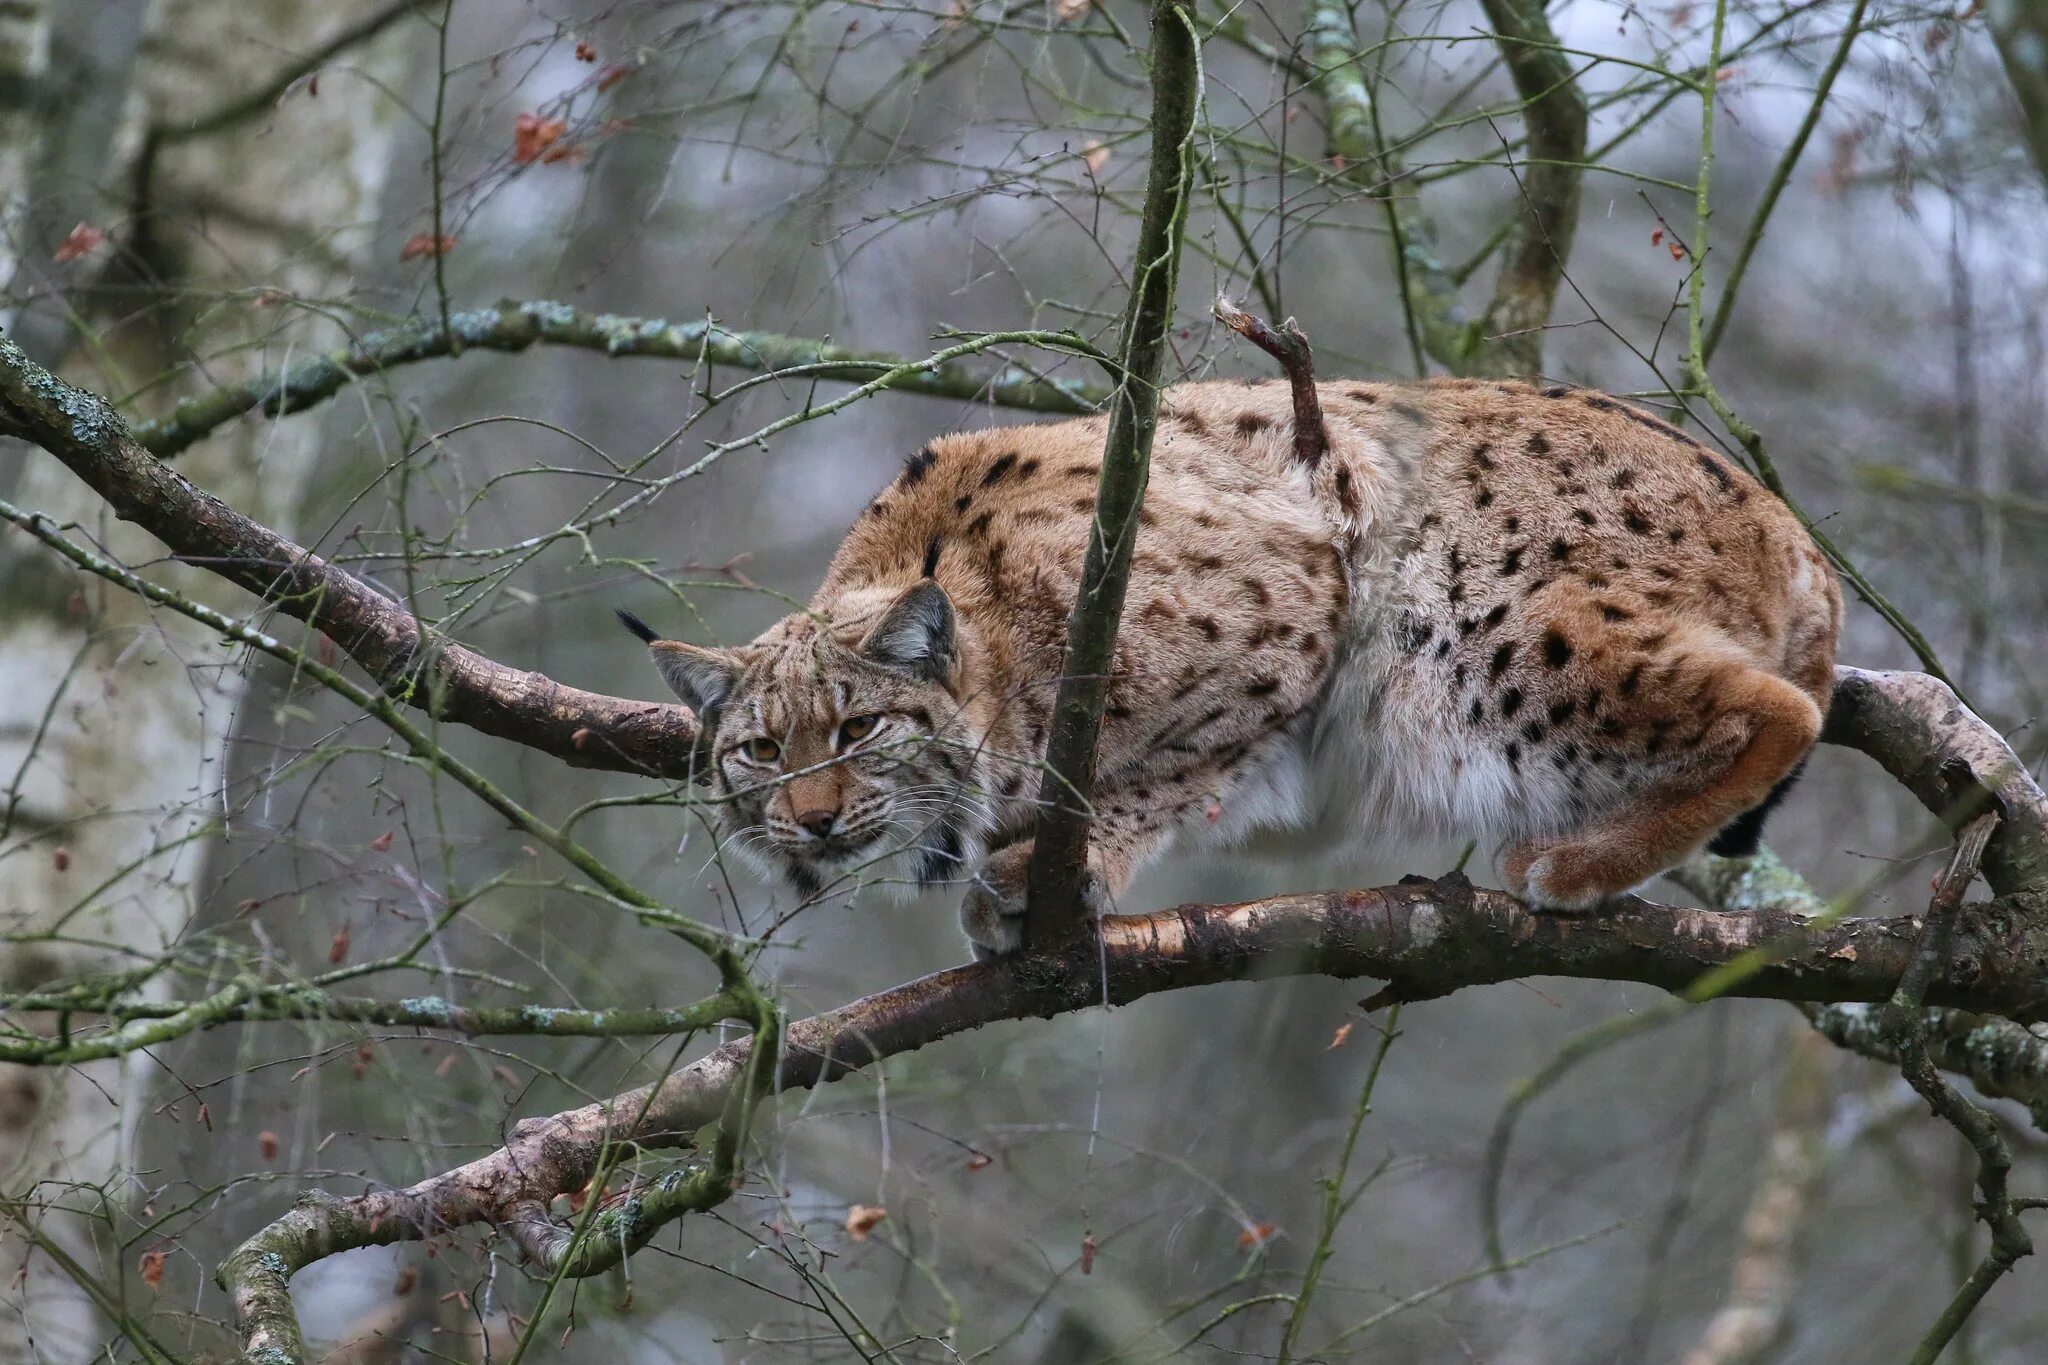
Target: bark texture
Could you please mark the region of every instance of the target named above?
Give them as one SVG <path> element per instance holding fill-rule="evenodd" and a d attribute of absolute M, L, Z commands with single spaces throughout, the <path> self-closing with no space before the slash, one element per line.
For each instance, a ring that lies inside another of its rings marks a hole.
<path fill-rule="evenodd" d="M 311 7 L 282 0 L 165 0 L 146 16 L 154 32 L 178 39 L 150 44 L 124 91 L 118 62 L 86 96 L 52 105 L 25 143 L 0 142 L 0 157 L 53 167 L 92 165 L 98 189 L 71 187 L 68 202 L 125 205 L 138 182 L 148 195 L 132 218 L 103 224 L 177 289 L 177 298 L 100 336 L 67 367 L 100 389 L 124 393 L 169 368 L 203 358 L 163 395 L 173 401 L 258 372 L 290 346 L 334 343 L 337 333 L 289 301 L 343 297 L 368 232 L 334 235 L 334 226 L 372 220 L 401 127 L 397 109 L 371 78 L 402 86 L 413 34 L 393 30 L 349 54 L 354 68 L 323 81 L 317 105 L 291 90 L 202 136 L 165 143 L 155 133 L 192 122 L 261 74 L 261 62 L 317 47 L 328 33 L 387 5 L 351 0 Z M 47 553 L 25 536 L 0 542 L 0 928 L 13 936 L 63 930 L 64 942 L 10 944 L 0 962 L 7 988 L 130 967 L 174 939 L 186 924 L 219 808 L 223 748 L 243 692 L 236 652 L 198 627 L 153 613 L 135 598 L 51 573 Z M 118 1198 L 134 1090 L 119 1060 L 76 1068 L 0 1069 L 0 1163 L 6 1195 L 48 1236 L 92 1269 L 107 1247 L 92 1247 L 84 1214 Z M 238 428 L 191 452 L 187 468 L 208 487 L 275 524 L 292 525 L 315 472 L 321 433 L 309 424 L 294 430 Z M 0 1359 L 77 1360 L 93 1355 L 103 1334 L 76 1285 L 47 1256 L 0 1246 L 10 1274 L 0 1312 Z M 11 494 L 58 519 L 73 519 L 123 557 L 147 560 L 161 553 L 149 536 L 113 522 L 102 499 L 56 464 L 13 449 Z M 86 7 L 104 37 L 134 42 L 142 5 Z M 210 309 L 209 295 L 257 284 L 287 300 L 269 309 Z M 176 573 L 179 588 L 203 599 L 235 597 L 211 574 Z M 17 277 L 56 286 L 92 277 L 51 272 L 47 259 Z M 46 359 L 69 339 L 46 325 L 34 332 Z M 210 211 L 203 241 L 189 224 L 200 207 Z"/>

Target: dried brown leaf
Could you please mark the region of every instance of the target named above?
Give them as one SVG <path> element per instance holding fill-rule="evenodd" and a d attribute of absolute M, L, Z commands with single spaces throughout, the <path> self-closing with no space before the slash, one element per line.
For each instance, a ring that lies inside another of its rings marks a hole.
<path fill-rule="evenodd" d="M 67 263 L 87 255 L 106 240 L 107 234 L 103 229 L 86 222 L 79 222 L 69 233 L 53 254 L 53 262 L 59 264 Z"/>

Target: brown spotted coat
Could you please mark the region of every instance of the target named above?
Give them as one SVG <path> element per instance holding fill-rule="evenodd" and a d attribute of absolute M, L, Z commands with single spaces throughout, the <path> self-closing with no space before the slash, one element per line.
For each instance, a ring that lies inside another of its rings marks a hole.
<path fill-rule="evenodd" d="M 1661 872 L 1767 799 L 1814 743 L 1829 696 L 1841 604 L 1834 575 L 1789 509 L 1724 457 L 1644 411 L 1590 390 L 1449 379 L 1416 385 L 1322 384 L 1330 453 L 1312 473 L 1294 460 L 1290 393 L 1284 382 L 1183 384 L 1165 395 L 1102 735 L 1091 869 L 1106 900 L 1177 834 L 1298 822 L 1313 790 L 1347 802 L 1361 837 L 1420 830 L 1502 840 L 1508 885 L 1548 907 L 1585 907 Z M 837 766 L 862 774 L 842 803 L 950 783 L 959 796 L 943 831 L 953 860 L 933 860 L 926 825 L 918 880 L 967 880 L 967 932 L 983 952 L 1015 947 L 1038 772 L 1106 434 L 1100 417 L 947 436 L 918 452 L 854 524 L 810 607 L 741 651 L 732 693 L 715 709 L 714 763 L 753 733 L 775 733 L 806 765 L 718 776 L 756 799 L 728 802 L 733 833 L 798 826 L 791 792 Z M 952 608 L 944 656 L 927 679 L 876 665 L 869 641 L 927 578 Z M 893 768 L 823 737 L 880 693 L 924 718 L 889 726 Z M 911 761 L 921 746 L 951 756 L 943 768 Z M 824 857 L 797 884 L 829 883 Z"/>

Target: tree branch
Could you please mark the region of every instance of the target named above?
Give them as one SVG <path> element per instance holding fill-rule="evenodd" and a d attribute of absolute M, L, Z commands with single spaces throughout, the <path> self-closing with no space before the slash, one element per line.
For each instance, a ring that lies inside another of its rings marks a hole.
<path fill-rule="evenodd" d="M 1313 473 L 1328 450 L 1329 443 L 1313 367 L 1313 358 L 1308 338 L 1291 315 L 1277 328 L 1233 305 L 1220 296 L 1214 306 L 1215 315 L 1229 328 L 1254 343 L 1280 363 L 1290 383 L 1293 410 L 1295 459 Z"/>
<path fill-rule="evenodd" d="M 1328 145 L 1345 178 L 1386 199 L 1404 301 L 1419 347 L 1456 374 L 1534 375 L 1542 370 L 1543 335 L 1574 237 L 1586 150 L 1588 108 L 1539 0 L 1482 0 L 1498 46 L 1522 103 L 1528 150 L 1519 183 L 1525 212 L 1516 216 L 1484 320 L 1470 320 L 1460 301 L 1458 280 L 1438 255 L 1437 232 L 1399 160 L 1385 145 L 1371 93 L 1358 67 L 1362 50 L 1351 8 L 1336 0 L 1316 0 L 1302 38 L 1305 56 L 1316 73 L 1308 85 L 1324 102 Z"/>
<path fill-rule="evenodd" d="M 1077 382 L 1034 378 L 990 379 L 949 364 L 922 366 L 914 359 L 845 348 L 820 341 L 765 332 L 732 332 L 710 321 L 674 323 L 658 319 L 585 312 L 543 299 L 452 313 L 445 328 L 438 317 L 420 317 L 393 329 L 366 334 L 348 347 L 303 358 L 283 368 L 179 402 L 167 417 L 135 425 L 135 440 L 159 457 L 171 458 L 228 421 L 254 410 L 273 418 L 318 406 L 357 379 L 406 364 L 479 350 L 514 353 L 542 344 L 594 351 L 610 356 L 646 356 L 718 365 L 757 373 L 803 368 L 810 376 L 857 384 L 885 378 L 887 389 L 1061 415 L 1090 412 L 1107 396 L 1105 390 Z"/>
<path fill-rule="evenodd" d="M 1984 855 L 1982 869 L 1987 884 L 1998 894 L 2048 895 L 2048 796 L 1999 733 L 1965 706 L 1947 684 L 1926 674 L 1838 667 L 1833 698 L 1821 739 L 1867 753 L 1956 833 L 1989 808 L 2001 817 Z"/>
<path fill-rule="evenodd" d="M 1989 28 L 2020 110 L 2022 134 L 2039 173 L 2048 180 L 2048 15 L 2037 0 L 1991 0 L 1986 9 Z"/>
<path fill-rule="evenodd" d="M 1535 375 L 1542 370 L 1543 328 L 1548 324 L 1575 234 L 1588 128 L 1588 109 L 1571 68 L 1546 17 L 1543 0 L 1481 0 L 1521 101 L 1528 145 L 1520 185 L 1526 213 L 1517 217 L 1483 322 L 1473 369 L 1493 373 Z"/>
<path fill-rule="evenodd" d="M 1978 1091 L 1993 1098 L 2009 1099 L 2027 1106 L 2037 1126 L 2048 1133 L 2048 1038 L 2010 1021 L 1990 1015 L 1954 1009 L 1929 1008 L 1922 1011 L 1921 1040 L 1936 1067 L 1968 1078 Z M 1800 1006 L 1811 1025 L 1835 1044 L 1872 1059 L 1898 1065 L 1901 1060 L 1896 1039 L 1884 1025 L 1881 1006 L 1865 1003 Z"/>
<path fill-rule="evenodd" d="M 574 765 L 680 779 L 694 775 L 698 729 L 694 715 L 684 706 L 628 700 L 574 689 L 535 673 L 509 668 L 426 630 L 409 610 L 371 585 L 235 511 L 182 477 L 140 445 L 108 403 L 53 378 L 10 341 L 0 337 L 0 435 L 20 437 L 45 449 L 97 492 L 121 518 L 149 532 L 178 555 L 256 594 L 326 634 L 390 695 L 457 723 L 546 752 Z"/>
<path fill-rule="evenodd" d="M 269 112 L 293 86 L 351 48 L 377 37 L 390 25 L 429 4 L 432 0 L 389 0 L 385 6 L 344 27 L 315 48 L 294 57 L 260 85 L 187 122 L 153 128 L 148 135 L 159 145 L 168 145 L 211 135 Z"/>
<path fill-rule="evenodd" d="M 1312 974 L 1394 980 L 1408 996 L 1438 996 L 1469 986 L 1540 976 L 1635 981 L 1677 991 L 1754 953 L 1762 959 L 1725 993 L 1813 1002 L 1886 1000 L 1912 960 L 1916 940 L 1909 920 L 1847 919 L 1817 930 L 1798 912 L 1676 910 L 1639 901 L 1587 917 L 1537 914 L 1506 895 L 1452 877 L 1371 890 L 1290 895 L 1235 906 L 1186 906 L 1142 916 L 1111 917 L 1059 957 L 1038 955 L 953 968 L 790 1025 L 776 1085 L 794 1091 L 840 1079 L 870 1064 L 1000 1020 L 1047 1017 L 1210 983 Z M 649 1150 L 678 1147 L 718 1117 L 747 1066 L 751 1043 L 724 1044 L 658 1084 L 548 1118 L 524 1121 L 500 1151 L 410 1187 L 340 1200 L 317 1197 L 255 1235 L 223 1265 L 219 1278 L 235 1295 L 246 1331 L 290 1313 L 284 1285 L 292 1272 L 339 1250 L 406 1240 L 497 1219 L 588 1183 L 604 1150 L 627 1142 Z M 2029 1019 L 2048 1018 L 2048 988 L 2032 965 L 2048 947 L 2048 924 L 1993 903 L 1957 926 L 1954 952 L 1928 983 L 1929 1002 Z"/>
<path fill-rule="evenodd" d="M 1100 719 L 1114 668 L 1115 646 L 1148 474 L 1184 227 L 1196 160 L 1192 141 L 1202 96 L 1201 57 L 1192 15 L 1181 0 L 1153 0 L 1151 156 L 1129 301 L 1122 326 L 1117 385 L 1110 396 L 1108 432 L 1082 574 L 1067 626 L 1066 651 L 1038 798 L 1040 812 L 1029 867 L 1025 946 L 1043 949 L 1072 936 L 1085 922 L 1084 890 L 1090 811 Z"/>
<path fill-rule="evenodd" d="M 1964 897 L 1977 874 L 1988 839 L 2000 816 L 1984 811 L 1963 829 L 1948 865 L 1937 884 L 1912 961 L 1883 1011 L 1883 1025 L 1897 1052 L 1903 1076 L 1936 1115 L 1958 1130 L 1978 1156 L 1977 1186 L 1981 1194 L 1976 1215 L 1991 1228 L 1991 1246 L 1920 1343 L 1912 1358 L 1912 1365 L 1932 1365 L 1996 1281 L 2034 1249 L 2009 1189 L 2012 1156 L 1994 1117 L 1962 1095 L 1935 1067 L 1920 1032 L 1926 993 L 1937 970 L 1954 958 L 1952 939 Z"/>

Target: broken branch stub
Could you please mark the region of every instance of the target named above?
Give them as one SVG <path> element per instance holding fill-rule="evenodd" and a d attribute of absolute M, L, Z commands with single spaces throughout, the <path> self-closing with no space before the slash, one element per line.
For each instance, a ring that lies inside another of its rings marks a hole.
<path fill-rule="evenodd" d="M 1294 443 L 1296 459 L 1311 472 L 1316 471 L 1328 449 L 1328 436 L 1320 405 L 1309 341 L 1294 317 L 1287 317 L 1277 329 L 1263 320 L 1232 305 L 1227 298 L 1218 297 L 1214 307 L 1215 316 L 1229 328 L 1246 338 L 1278 360 L 1289 381 L 1294 409 Z"/>

